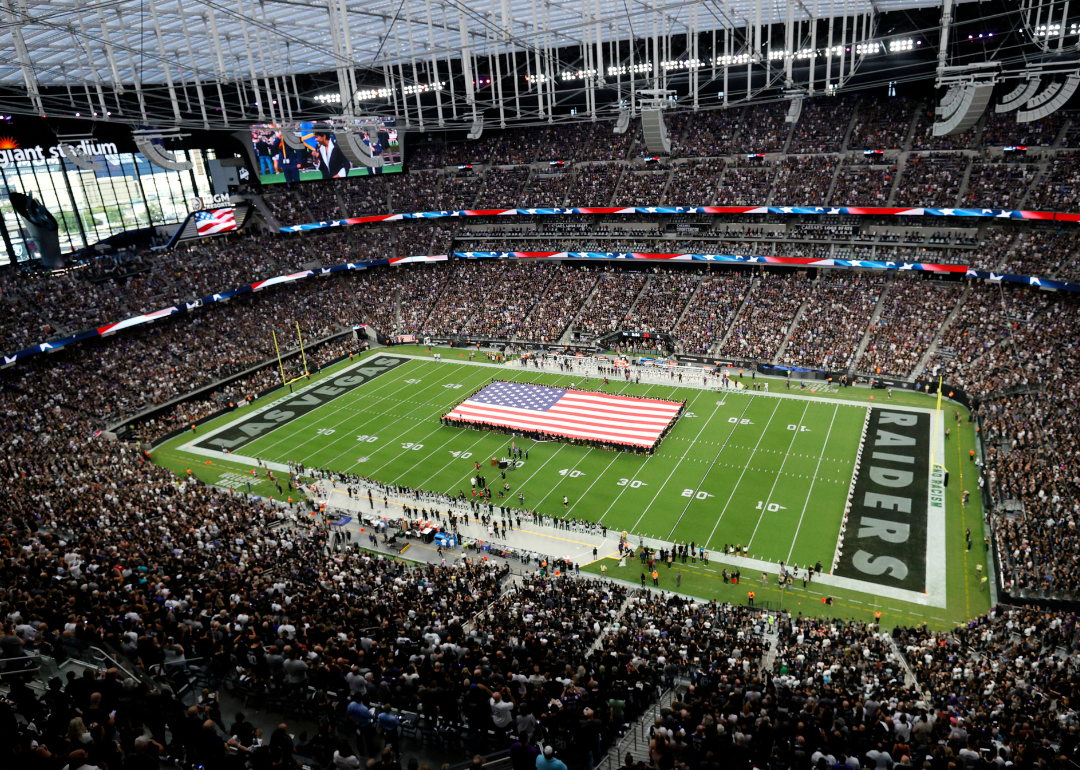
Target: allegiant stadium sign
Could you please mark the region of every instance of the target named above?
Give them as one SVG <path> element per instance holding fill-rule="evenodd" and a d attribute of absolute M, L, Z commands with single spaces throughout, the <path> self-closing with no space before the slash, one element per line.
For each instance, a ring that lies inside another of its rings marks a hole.
<path fill-rule="evenodd" d="M 58 160 L 64 158 L 59 144 L 46 148 L 41 145 L 24 148 L 17 147 L 15 142 L 9 139 L 0 139 L 0 167 L 7 167 L 14 164 L 28 162 L 34 164 L 44 163 L 49 160 Z M 116 155 L 119 151 L 115 143 L 107 142 L 94 142 L 90 140 L 83 140 L 73 145 L 75 149 L 90 156 L 97 156 Z"/>

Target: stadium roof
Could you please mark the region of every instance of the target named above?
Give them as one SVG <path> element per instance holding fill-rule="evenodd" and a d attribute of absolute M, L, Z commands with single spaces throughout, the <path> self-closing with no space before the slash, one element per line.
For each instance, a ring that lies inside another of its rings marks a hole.
<path fill-rule="evenodd" d="M 660 34 L 681 35 L 696 26 L 697 30 L 786 22 L 789 4 L 759 0 L 716 0 L 704 3 L 687 0 L 469 0 L 389 0 L 305 2 L 301 0 L 253 0 L 185 2 L 173 0 L 2 0 L 4 26 L 0 31 L 0 84 L 23 85 L 26 79 L 23 63 L 40 86 L 89 84 L 165 83 L 164 65 L 175 82 L 247 79 L 253 75 L 324 72 L 342 65 L 379 68 L 401 62 L 458 59 L 466 41 L 475 55 L 537 48 L 581 45 L 582 41 L 620 39 L 651 37 L 658 18 L 663 20 Z M 857 14 L 940 7 L 939 0 L 792 0 L 794 21 Z M 340 7 L 347 7 L 347 21 L 340 22 Z"/>

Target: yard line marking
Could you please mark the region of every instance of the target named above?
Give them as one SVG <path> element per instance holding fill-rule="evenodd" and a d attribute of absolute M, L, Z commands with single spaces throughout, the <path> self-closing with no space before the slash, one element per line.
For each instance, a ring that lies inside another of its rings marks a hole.
<path fill-rule="evenodd" d="M 411 430 L 415 426 L 411 426 L 395 435 L 394 439 L 389 439 L 384 443 L 380 443 L 380 446 L 372 451 L 372 457 L 379 451 L 398 441 L 403 436 Z M 413 409 L 410 413 L 399 417 L 380 429 L 380 432 L 390 428 L 405 419 L 412 416 L 417 410 Z M 330 460 L 323 464 L 336 462 L 340 457 L 356 450 L 354 446 L 349 447 Z M 445 391 L 441 394 L 437 392 L 430 398 L 425 401 L 418 404 L 420 406 L 431 405 L 440 395 L 445 395 Z M 358 463 L 354 463 L 347 468 L 344 472 L 350 472 L 360 464 Z M 322 449 L 326 449 L 334 445 L 337 442 L 333 442 Z M 432 385 L 442 382 L 442 380 L 447 378 L 442 378 Z M 380 469 L 385 466 L 385 463 L 379 467 Z M 460 397 L 458 395 L 455 400 Z M 472 388 L 472 385 L 467 386 Z M 422 389 L 427 391 L 427 388 Z M 394 458 L 393 459 L 400 455 L 400 453 Z"/>
<path fill-rule="evenodd" d="M 594 480 L 583 494 L 579 500 L 574 502 L 566 513 L 567 517 L 571 511 L 572 512 L 581 499 L 586 499 L 594 485 L 602 478 L 619 457 L 621 453 L 615 453 L 615 455 L 604 470 Z"/>
<path fill-rule="evenodd" d="M 567 475 L 562 478 L 551 487 L 543 498 L 536 503 L 536 510 L 539 510 L 539 507 L 562 482 L 570 478 L 569 472 Z M 586 453 L 580 457 L 571 470 L 576 470 L 579 464 L 595 449 L 591 446 Z M 569 513 L 566 510 L 564 517 Z"/>
<path fill-rule="evenodd" d="M 669 533 L 668 539 L 670 539 L 688 510 L 693 501 L 696 499 L 696 494 L 700 492 L 705 481 L 735 431 L 740 424 L 742 419 L 753 400 L 755 396 L 751 396 L 739 417 L 732 427 L 727 438 L 715 456 L 713 462 L 702 476 L 692 497 L 688 501 L 675 524 Z"/>
<path fill-rule="evenodd" d="M 372 395 L 388 387 L 399 384 L 404 376 L 408 375 L 410 371 L 417 373 L 417 369 L 424 367 L 427 362 L 421 362 L 419 367 L 400 366 L 394 377 L 383 383 L 370 392 L 364 391 L 367 395 Z M 342 403 L 329 410 L 312 424 L 312 428 L 324 419 L 335 416 L 348 407 L 355 403 L 363 389 L 362 385 L 347 396 L 358 394 L 357 397 L 348 399 L 347 403 Z M 269 452 L 283 442 L 295 437 L 295 432 L 284 436 L 266 447 L 262 452 Z M 280 425 L 262 436 L 258 440 L 264 439 L 293 423 L 291 422 Z M 378 403 L 387 400 L 391 396 L 384 396 L 376 399 L 374 403 Z M 335 429 L 350 418 L 346 417 L 333 425 Z M 289 449 L 301 447 L 308 442 L 306 441 L 299 444 L 291 445 Z M 331 406 L 335 402 L 330 402 L 322 408 Z M 312 414 L 317 414 L 320 409 Z"/>
<path fill-rule="evenodd" d="M 344 432 L 340 439 L 334 440 L 311 453 L 301 458 L 299 462 L 306 464 L 306 461 L 320 452 L 325 451 L 339 442 L 347 439 Z M 350 435 L 355 430 L 361 430 L 367 425 L 385 415 L 381 412 L 373 415 L 362 423 L 349 429 Z M 423 392 L 432 387 L 440 383 L 453 374 L 452 370 L 448 375 L 423 388 L 419 392 Z M 354 444 L 347 449 L 327 462 L 334 462 L 343 455 L 355 450 Z M 334 425 L 335 428 L 355 418 L 354 416 L 347 416 L 342 420 Z M 304 446 L 314 439 L 313 437 L 289 449 L 297 449 Z M 410 415 L 404 415 L 384 427 L 388 428 Z M 347 408 L 343 406 L 336 411 Z M 348 437 L 353 440 L 352 436 Z M 384 398 L 379 400 L 385 400 L 385 396 Z M 327 464 L 323 463 L 324 467 Z"/>
<path fill-rule="evenodd" d="M 448 378 L 455 375 L 454 368 L 453 366 L 449 366 L 447 375 L 436 380 L 427 386 L 422 388 L 418 392 L 418 394 L 433 388 Z M 420 406 L 429 405 L 440 395 L 440 391 L 435 391 L 435 394 L 426 400 L 422 401 L 415 401 L 405 400 L 404 403 L 413 404 Z M 402 416 L 387 424 L 386 427 L 379 429 L 381 431 L 408 418 L 413 417 L 416 413 L 417 409 L 410 409 L 408 414 Z M 369 422 L 379 419 L 379 417 L 385 417 L 388 415 L 380 414 L 371 418 L 358 427 L 356 428 L 362 428 Z M 343 455 L 348 455 L 352 449 L 351 447 L 343 451 L 332 460 L 329 462 L 333 462 Z M 335 445 L 337 441 L 328 444 L 322 448 L 327 449 Z M 405 434 L 409 428 L 396 436 L 393 441 Z M 465 375 L 465 382 L 469 382 L 471 378 L 469 375 Z M 387 445 L 380 445 L 381 448 Z M 379 450 L 375 449 L 373 452 L 377 451 Z M 474 386 L 469 385 L 470 388 Z"/>
<path fill-rule="evenodd" d="M 454 458 L 434 473 L 415 488 L 423 489 L 424 486 L 448 467 L 456 460 L 460 458 Z M 471 451 L 476 445 L 490 436 L 490 434 L 480 431 L 481 435 L 477 440 L 464 451 Z M 397 478 L 396 480 L 392 483 L 397 483 Z"/>
<path fill-rule="evenodd" d="M 638 524 L 642 523 L 642 520 L 652 507 L 652 503 L 656 502 L 660 494 L 670 481 L 679 467 L 690 453 L 690 449 L 692 449 L 694 444 L 698 441 L 698 437 L 694 435 L 694 439 L 683 453 L 683 457 L 678 458 L 680 459 L 675 464 L 675 468 L 673 468 L 671 473 L 667 474 L 667 477 L 657 490 L 657 494 L 652 496 L 652 498 L 646 506 L 644 511 L 642 511 L 642 515 L 638 516 L 636 522 L 634 522 L 634 528 L 636 529 Z M 720 406 L 718 403 L 713 409 L 712 413 L 701 427 L 702 428 L 698 432 L 699 437 L 708 426 L 708 423 L 712 422 Z M 743 412 L 744 414 L 747 408 L 743 407 Z M 750 406 L 750 402 L 747 402 L 746 407 Z M 750 401 L 754 401 L 753 396 Z M 666 537 L 672 537 L 670 535 Z"/>
<path fill-rule="evenodd" d="M 709 544 L 725 513 L 746 472 L 746 466 L 744 466 L 742 471 L 726 502 L 714 527 L 705 543 Z M 774 409 L 753 450 L 750 457 L 747 462 L 747 465 L 751 462 L 765 434 L 766 434 L 780 402 L 778 399 Z"/>
<path fill-rule="evenodd" d="M 538 473 L 558 454 L 569 444 L 561 443 L 559 449 L 548 458 L 532 475 L 519 485 L 519 489 L 521 489 Z"/>
<path fill-rule="evenodd" d="M 428 461 L 433 457 L 435 452 L 443 449 L 448 444 L 460 437 L 460 433 L 454 432 L 447 440 L 434 449 L 430 453 L 420 460 L 419 460 L 403 472 L 396 477 L 393 483 L 395 483 L 407 473 L 411 471 L 421 464 Z M 425 436 L 421 441 L 425 440 L 443 427 L 447 427 L 440 424 L 439 428 Z M 446 464 L 448 465 L 458 458 L 455 458 Z M 519 372 L 515 372 L 514 376 L 516 377 Z M 382 470 L 380 469 L 385 466 L 380 466 L 377 470 Z M 462 451 L 468 451 L 473 447 L 469 447 L 469 449 Z"/>
<path fill-rule="evenodd" d="M 626 490 L 630 488 L 628 483 L 620 492 L 597 521 L 597 523 L 602 522 L 611 509 L 619 500 Z M 651 460 L 652 459 L 657 456 L 655 453 L 648 456 L 646 459 L 638 469 L 630 480 L 631 482 L 637 479 L 638 475 L 642 472 Z M 700 394 L 694 398 L 694 400 L 687 405 L 686 411 L 690 411 L 690 407 L 694 404 L 701 394 Z M 685 458 L 685 452 L 684 455 Z"/>
<path fill-rule="evenodd" d="M 478 443 L 486 438 L 488 438 L 495 434 L 485 432 L 481 431 L 482 435 L 478 440 L 471 445 L 467 451 L 471 450 Z M 436 476 L 452 464 L 455 460 L 449 460 L 442 468 L 427 479 L 424 483 L 425 484 Z M 467 472 L 455 482 L 455 485 L 460 484 L 464 479 L 469 477 L 472 473 Z M 528 381 L 533 384 L 539 380 L 535 379 Z M 542 373 L 533 373 L 538 376 Z M 534 442 L 533 447 L 536 447 L 536 442 Z M 520 371 L 527 372 L 524 369 Z M 475 473 L 475 468 L 473 470 Z"/>
<path fill-rule="evenodd" d="M 788 556 L 785 562 L 789 563 L 792 555 L 797 538 L 803 522 L 818 474 L 823 456 L 819 458 L 806 500 L 804 504 Z M 827 446 L 838 410 L 838 404 L 834 411 L 825 439 L 825 444 L 823 447 L 823 452 Z"/>
<path fill-rule="evenodd" d="M 411 449 L 403 449 L 399 453 L 376 468 L 372 469 L 367 475 L 372 475 L 380 471 L 384 468 L 391 463 L 395 461 Z M 427 440 L 431 436 L 440 431 L 444 426 L 440 423 L 438 427 L 428 433 L 415 442 L 413 443 L 421 443 Z M 408 428 L 400 434 L 398 436 L 394 441 L 395 442 L 411 430 L 413 428 Z M 438 447 L 440 449 L 448 443 L 453 437 Z M 431 453 L 429 452 L 424 459 L 428 459 L 431 457 Z M 421 418 L 426 421 L 427 417 Z M 460 397 L 455 397 L 455 402 L 458 398 Z M 431 451 L 437 451 L 436 449 Z M 422 406 L 423 404 L 419 404 Z"/>
<path fill-rule="evenodd" d="M 801 431 L 798 429 L 793 433 L 788 449 L 782 461 L 773 484 L 767 496 L 757 523 L 746 548 L 750 548 L 766 512 L 768 508 L 768 504 L 783 473 L 783 469 L 790 456 L 790 450 Z M 798 428 L 802 427 L 809 406 L 808 402 L 804 407 L 804 411 L 801 415 L 797 424 Z"/>

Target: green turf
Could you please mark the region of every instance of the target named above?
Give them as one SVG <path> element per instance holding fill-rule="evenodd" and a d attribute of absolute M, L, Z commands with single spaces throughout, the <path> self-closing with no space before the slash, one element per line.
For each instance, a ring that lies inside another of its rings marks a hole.
<path fill-rule="evenodd" d="M 665 385 L 613 382 L 606 391 L 687 400 L 687 411 L 653 456 L 641 456 L 558 443 L 517 442 L 531 454 L 527 463 L 509 475 L 511 493 L 505 504 L 516 506 L 520 491 L 528 509 L 604 522 L 609 528 L 666 540 L 702 544 L 715 555 L 726 544 L 746 546 L 750 557 L 798 565 L 831 564 L 870 391 L 853 388 L 821 396 L 828 401 L 771 398 L 749 390 L 723 393 Z M 556 375 L 514 365 L 502 370 L 460 365 L 444 350 L 447 360 L 418 359 L 398 367 L 236 450 L 240 455 L 278 462 L 292 461 L 445 493 L 467 492 L 476 460 L 490 470 L 490 459 L 506 455 L 507 435 L 442 426 L 438 418 L 474 390 L 495 378 L 583 387 L 580 376 Z M 965 463 L 974 432 L 965 424 L 946 448 L 961 453 L 945 462 L 957 480 L 948 490 L 949 608 L 940 610 L 884 600 L 883 611 L 907 622 L 946 625 L 984 611 L 988 602 L 974 581 L 974 563 L 985 560 L 977 495 L 973 495 L 974 508 L 960 509 L 958 493 L 964 482 L 973 487 L 973 473 L 961 483 L 955 465 Z M 245 490 L 251 467 L 187 455 L 179 446 L 192 437 L 185 435 L 158 448 L 155 459 L 181 473 L 189 469 L 211 484 L 231 480 Z M 745 599 L 745 590 L 726 587 L 716 573 L 688 563 L 684 569 L 682 591 L 709 598 Z M 838 591 L 832 613 L 874 606 L 874 596 Z M 925 395 L 898 391 L 894 402 L 933 407 L 933 401 Z M 637 581 L 635 565 L 620 569 L 608 559 L 609 575 Z M 963 550 L 963 526 L 972 526 L 978 542 L 970 555 Z M 252 493 L 277 496 L 277 490 L 264 481 L 255 481 Z M 806 592 L 798 609 L 817 612 L 827 609 L 813 606 L 814 595 Z M 240 410 L 201 428 L 201 432 L 238 418 Z M 401 348 L 395 351 L 425 356 L 423 348 Z M 783 381 L 772 380 L 772 390 L 783 389 Z"/>
<path fill-rule="evenodd" d="M 261 174 L 259 178 L 262 185 L 282 183 L 286 181 L 283 173 L 274 173 L 270 174 Z M 302 170 L 300 174 L 300 181 L 322 181 L 326 179 L 319 170 Z M 402 164 L 384 164 L 382 173 L 387 174 L 398 173 L 402 171 Z M 348 177 L 365 176 L 373 176 L 366 167 L 350 169 Z M 360 216 L 354 213 L 349 216 Z"/>

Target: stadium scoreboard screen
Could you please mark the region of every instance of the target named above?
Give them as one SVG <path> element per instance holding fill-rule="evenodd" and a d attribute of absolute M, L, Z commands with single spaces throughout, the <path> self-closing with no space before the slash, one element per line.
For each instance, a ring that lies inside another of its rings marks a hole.
<path fill-rule="evenodd" d="M 403 155 L 402 139 L 393 118 L 373 117 L 331 121 L 252 125 L 250 130 L 257 163 L 256 171 L 262 184 L 318 180 L 401 172 Z M 350 132 L 366 153 L 376 159 L 376 167 L 353 164 L 340 146 L 345 132 Z"/>

